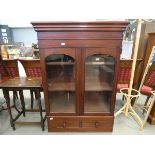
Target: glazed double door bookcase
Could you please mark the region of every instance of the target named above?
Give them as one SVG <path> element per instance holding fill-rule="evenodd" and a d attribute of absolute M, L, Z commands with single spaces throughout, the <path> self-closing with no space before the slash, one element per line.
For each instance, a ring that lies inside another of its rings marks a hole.
<path fill-rule="evenodd" d="M 90 128 L 90 130 L 99 130 L 99 129 L 104 131 L 106 126 L 104 117 L 113 115 L 113 101 L 112 101 L 115 97 L 115 84 L 116 58 L 117 51 L 109 50 L 105 48 L 52 48 L 45 52 L 44 67 L 45 65 L 46 89 L 48 91 L 45 91 L 48 113 L 50 124 L 50 130 L 55 131 L 68 130 L 69 129 L 74 131 L 74 129 L 77 130 L 81 129 L 82 130 Z M 82 121 L 84 117 L 88 121 L 86 124 Z M 79 122 L 75 126 L 71 123 L 76 123 L 78 117 Z M 98 120 L 99 117 L 102 121 L 100 123 Z M 65 118 L 66 120 L 62 122 L 62 118 Z M 90 119 L 94 118 L 93 123 Z"/>
<path fill-rule="evenodd" d="M 117 77 L 122 43 L 123 32 L 128 24 L 126 21 L 103 21 L 101 22 L 32 22 L 33 27 L 37 33 L 40 56 L 42 75 L 42 81 L 44 92 L 44 96 L 48 127 L 48 131 L 113 131 L 114 113 L 116 94 Z"/>
<path fill-rule="evenodd" d="M 69 48 L 65 49 L 54 49 L 50 50 L 60 54 L 52 54 L 48 56 L 45 60 L 48 91 L 49 112 L 55 115 L 65 115 L 63 114 L 72 115 L 91 115 L 95 113 L 96 115 L 101 114 L 107 113 L 107 114 L 111 112 L 111 102 L 114 78 L 114 71 L 115 61 L 114 57 L 110 56 L 106 54 L 100 54 L 104 53 L 98 49 L 100 52 L 93 52 L 93 48 L 91 53 L 88 52 L 88 49 L 84 49 L 86 52 L 76 51 L 79 49 Z M 80 58 L 82 60 L 76 60 Z"/>

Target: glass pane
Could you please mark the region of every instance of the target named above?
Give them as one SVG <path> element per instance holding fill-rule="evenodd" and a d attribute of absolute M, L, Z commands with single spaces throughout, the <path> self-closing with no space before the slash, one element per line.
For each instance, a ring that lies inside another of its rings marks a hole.
<path fill-rule="evenodd" d="M 110 56 L 106 55 L 96 54 L 97 55 L 93 55 L 86 58 L 85 65 L 85 93 L 84 112 L 87 113 L 95 113 L 110 112 L 110 107 L 112 95 L 112 91 L 114 75 L 114 58 Z"/>
<path fill-rule="evenodd" d="M 75 69 L 75 62 L 73 58 L 69 56 L 65 55 L 59 55 L 55 54 L 48 57 L 47 56 L 46 63 L 46 68 L 47 76 L 49 101 L 50 107 L 50 111 L 54 113 L 71 113 L 75 112 Z"/>

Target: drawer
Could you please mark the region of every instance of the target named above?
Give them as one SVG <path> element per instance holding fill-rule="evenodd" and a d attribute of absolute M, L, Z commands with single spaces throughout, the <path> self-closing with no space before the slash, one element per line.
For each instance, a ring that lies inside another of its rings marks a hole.
<path fill-rule="evenodd" d="M 50 116 L 52 117 L 48 118 L 48 130 L 49 132 L 62 131 L 72 131 L 76 132 L 81 131 L 81 132 L 86 131 L 90 131 L 111 132 L 113 128 L 113 116 L 52 116 L 54 117 Z"/>
<path fill-rule="evenodd" d="M 63 130 L 67 129 L 78 128 L 79 126 L 78 121 L 72 118 L 68 117 L 50 117 L 48 123 L 49 121 L 48 125 L 49 123 L 49 128 L 55 130 L 53 129 L 59 130 Z"/>

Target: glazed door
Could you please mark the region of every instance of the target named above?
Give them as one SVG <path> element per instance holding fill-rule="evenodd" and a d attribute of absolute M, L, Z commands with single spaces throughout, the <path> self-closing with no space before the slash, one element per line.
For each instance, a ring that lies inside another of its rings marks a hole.
<path fill-rule="evenodd" d="M 87 115 L 92 115 L 97 114 L 101 115 L 105 114 L 110 114 L 111 110 L 113 93 L 114 83 L 115 63 L 115 57 L 109 54 L 113 53 L 113 52 L 106 49 L 100 48 L 86 48 L 84 54 L 84 64 L 85 68 L 84 77 L 84 114 Z"/>
<path fill-rule="evenodd" d="M 56 49 L 52 49 L 52 52 L 47 56 L 45 60 L 47 85 L 48 89 L 48 101 L 50 112 L 51 114 L 56 115 L 67 115 L 71 114 L 72 115 L 76 114 L 76 66 L 75 49 L 65 48 L 66 49 L 57 48 Z"/>

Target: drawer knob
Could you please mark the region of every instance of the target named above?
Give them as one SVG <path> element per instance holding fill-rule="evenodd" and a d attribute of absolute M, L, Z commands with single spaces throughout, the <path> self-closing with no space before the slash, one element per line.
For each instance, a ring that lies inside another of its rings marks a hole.
<path fill-rule="evenodd" d="M 83 125 L 81 120 L 79 123 L 79 127 L 82 127 Z"/>
<path fill-rule="evenodd" d="M 63 122 L 63 128 L 66 128 L 66 122 Z"/>
<path fill-rule="evenodd" d="M 99 127 L 99 122 L 97 121 L 96 120 L 95 125 L 96 128 Z"/>

